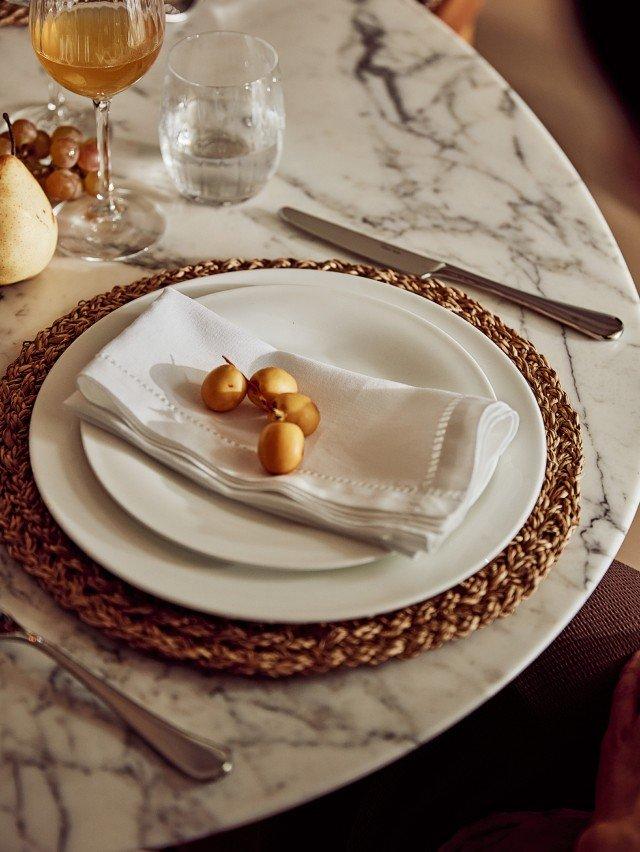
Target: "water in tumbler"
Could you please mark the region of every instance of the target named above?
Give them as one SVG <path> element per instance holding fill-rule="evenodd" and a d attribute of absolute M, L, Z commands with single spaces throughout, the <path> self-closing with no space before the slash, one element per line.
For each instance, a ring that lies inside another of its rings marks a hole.
<path fill-rule="evenodd" d="M 179 192 L 191 199 L 210 204 L 230 204 L 243 201 L 255 195 L 274 174 L 279 161 L 285 124 L 285 110 L 276 50 L 262 39 L 243 33 L 215 31 L 188 36 L 171 49 L 165 78 L 159 132 L 164 162 Z"/>
<path fill-rule="evenodd" d="M 192 101 L 163 116 L 160 128 L 160 140 L 164 160 L 179 191 L 189 198 L 207 203 L 220 204 L 238 203 L 253 196 L 266 184 L 277 168 L 282 146 L 282 117 L 274 110 L 263 110 L 255 122 L 250 116 L 234 117 L 214 123 L 201 120 L 205 113 L 197 102 Z"/>

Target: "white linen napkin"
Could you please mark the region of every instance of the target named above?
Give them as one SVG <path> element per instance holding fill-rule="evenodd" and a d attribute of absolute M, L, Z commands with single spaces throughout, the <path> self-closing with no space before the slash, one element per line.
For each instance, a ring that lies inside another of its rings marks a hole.
<path fill-rule="evenodd" d="M 505 402 L 410 386 L 361 375 L 276 349 L 175 290 L 165 290 L 138 319 L 100 351 L 78 376 L 76 393 L 66 402 L 83 418 L 127 440 L 146 453 L 215 492 L 265 510 L 409 554 L 432 550 L 459 524 L 487 484 L 500 457 L 518 430 L 518 416 Z M 248 376 L 264 366 L 276 365 L 295 375 L 300 391 L 312 397 L 322 413 L 319 429 L 306 439 L 304 459 L 298 470 L 282 477 L 264 473 L 255 450 L 266 416 L 246 400 L 232 412 L 217 414 L 203 407 L 199 390 L 206 373 L 223 362 L 223 354 Z"/>

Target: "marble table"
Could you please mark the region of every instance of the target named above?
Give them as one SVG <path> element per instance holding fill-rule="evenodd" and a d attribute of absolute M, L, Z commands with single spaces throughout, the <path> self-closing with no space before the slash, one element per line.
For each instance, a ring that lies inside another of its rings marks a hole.
<path fill-rule="evenodd" d="M 5 557 L 1 564 L 0 599 L 27 624 L 40 629 L 144 703 L 182 725 L 232 745 L 236 759 L 235 773 L 217 785 L 194 784 L 172 771 L 114 721 L 109 712 L 69 678 L 29 649 L 13 648 L 0 656 L 0 834 L 3 850 L 119 850 L 161 845 L 231 827 L 291 807 L 370 772 L 445 730 L 507 683 L 554 638 L 586 599 L 610 563 L 633 517 L 639 494 L 640 387 L 637 376 L 640 328 L 637 293 L 605 222 L 575 172 L 543 127 L 494 71 L 412 0 L 219 0 L 203 3 L 186 24 L 168 27 L 168 45 L 186 33 L 215 28 L 245 30 L 267 37 L 280 52 L 286 90 L 288 123 L 284 156 L 277 176 L 256 199 L 237 209 L 217 210 L 189 205 L 177 197 L 161 164 L 156 133 L 158 99 L 167 49 L 148 76 L 114 101 L 116 173 L 155 188 L 170 224 L 160 245 L 131 264 L 92 265 L 58 256 L 38 279 L 4 289 L 0 295 L 0 355 L 3 365 L 16 355 L 20 343 L 81 299 L 157 268 L 209 257 L 290 255 L 325 259 L 331 251 L 287 229 L 274 215 L 285 202 L 371 231 L 409 247 L 438 254 L 527 290 L 618 313 L 628 328 L 619 342 L 595 343 L 504 303 L 482 300 L 533 341 L 557 370 L 582 420 L 585 452 L 581 524 L 551 575 L 515 615 L 465 639 L 407 662 L 319 678 L 272 683 L 202 675 L 185 667 L 162 664 L 111 644 L 61 611 Z M 3 109 L 45 95 L 46 82 L 31 54 L 26 31 L 13 29 L 0 32 Z"/>

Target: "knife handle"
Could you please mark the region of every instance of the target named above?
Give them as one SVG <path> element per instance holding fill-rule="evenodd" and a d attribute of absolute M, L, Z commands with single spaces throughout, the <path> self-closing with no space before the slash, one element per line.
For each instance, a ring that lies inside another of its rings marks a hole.
<path fill-rule="evenodd" d="M 479 275 L 449 264 L 444 264 L 442 268 L 434 272 L 429 272 L 420 277 L 424 279 L 432 278 L 442 278 L 456 284 L 473 287 L 503 298 L 536 312 L 595 339 L 618 339 L 624 328 L 622 321 L 614 316 L 520 291 Z"/>

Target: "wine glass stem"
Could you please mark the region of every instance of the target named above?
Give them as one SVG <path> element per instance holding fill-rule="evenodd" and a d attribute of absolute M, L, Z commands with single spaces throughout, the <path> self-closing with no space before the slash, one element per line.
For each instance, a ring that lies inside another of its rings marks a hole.
<path fill-rule="evenodd" d="M 59 115 L 64 106 L 66 98 L 60 86 L 54 81 L 50 79 L 48 86 L 48 102 L 47 107 L 51 113 L 55 113 Z"/>
<path fill-rule="evenodd" d="M 97 133 L 97 144 L 99 159 L 99 176 L 100 186 L 97 198 L 104 214 L 112 219 L 119 215 L 114 198 L 114 189 L 111 177 L 111 156 L 110 149 L 109 116 L 110 100 L 94 101 Z"/>

